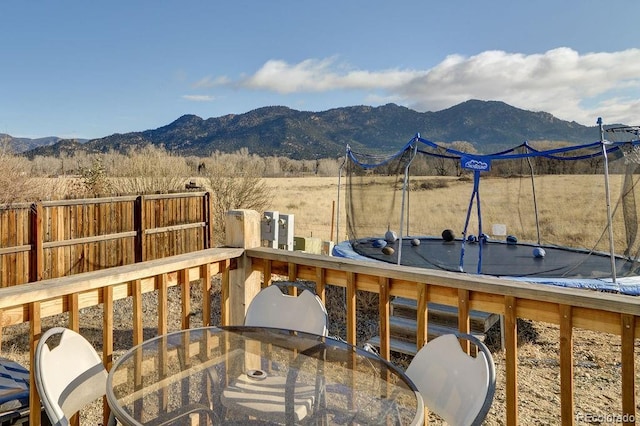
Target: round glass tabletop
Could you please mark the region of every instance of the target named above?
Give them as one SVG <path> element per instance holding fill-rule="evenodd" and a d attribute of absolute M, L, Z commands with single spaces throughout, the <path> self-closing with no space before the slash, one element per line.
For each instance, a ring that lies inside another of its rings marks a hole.
<path fill-rule="evenodd" d="M 189 329 L 153 338 L 129 350 L 116 361 L 109 373 L 107 385 L 107 400 L 117 419 L 123 424 L 136 425 L 189 424 L 196 420 L 201 424 L 242 424 L 246 422 L 270 424 L 422 424 L 424 416 L 423 402 L 415 387 L 402 371 L 380 357 L 333 338 L 286 330 L 256 327 L 233 326 Z"/>

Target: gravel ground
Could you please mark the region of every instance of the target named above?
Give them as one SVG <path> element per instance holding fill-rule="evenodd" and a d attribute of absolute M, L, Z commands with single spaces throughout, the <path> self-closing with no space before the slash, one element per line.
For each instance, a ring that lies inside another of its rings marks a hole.
<path fill-rule="evenodd" d="M 582 330 L 574 330 L 575 424 L 618 424 L 616 417 L 621 411 L 621 392 L 620 337 Z M 550 324 L 519 321 L 519 342 L 518 383 L 520 424 L 527 425 L 539 424 L 552 425 L 560 424 L 559 337 L 558 327 Z M 504 369 L 505 365 L 504 353 L 500 348 L 500 331 L 495 326 L 487 336 L 487 342 L 493 352 L 497 375 L 497 390 L 491 410 L 484 424 L 491 425 L 506 425 Z M 4 328 L 1 355 L 17 361 L 29 368 L 28 351 L 28 324 Z M 115 302 L 114 335 L 114 360 L 132 345 L 131 318 L 131 301 L 124 300 Z M 358 316 L 357 320 L 358 344 L 362 345 L 369 338 L 377 334 L 377 295 L 359 294 Z M 346 338 L 344 315 L 346 311 L 342 289 L 327 287 L 327 307 L 329 314 L 330 334 Z M 82 310 L 81 317 L 81 333 L 91 341 L 98 351 L 102 351 L 102 306 Z M 155 294 L 146 294 L 143 301 L 145 339 L 156 335 L 157 301 Z M 97 402 L 81 412 L 81 425 L 102 425 L 102 402 Z M 171 310 L 169 330 L 178 330 L 180 325 L 179 314 L 180 291 L 172 287 L 169 293 Z M 220 324 L 220 279 L 213 278 L 213 324 Z M 192 328 L 201 325 L 199 292 L 194 286 L 192 305 Z M 59 325 L 66 325 L 66 315 L 43 319 L 43 328 Z M 411 359 L 406 356 L 394 356 L 392 362 L 405 369 Z M 640 341 L 636 339 L 636 370 L 640 372 Z M 433 413 L 430 417 L 430 424 L 443 424 Z M 640 373 L 636 373 L 636 384 L 640 383 Z M 636 409 L 636 415 L 640 414 L 640 404 Z"/>

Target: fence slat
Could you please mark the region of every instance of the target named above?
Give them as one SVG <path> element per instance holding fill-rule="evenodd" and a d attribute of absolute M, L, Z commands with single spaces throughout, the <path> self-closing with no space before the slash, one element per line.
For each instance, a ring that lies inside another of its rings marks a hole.
<path fill-rule="evenodd" d="M 44 277 L 44 256 L 43 245 L 44 241 L 43 220 L 43 211 L 41 203 L 37 203 L 32 206 L 31 212 L 32 226 L 32 246 L 34 247 L 31 259 L 32 268 L 31 273 L 32 275 L 30 281 L 41 281 Z"/>

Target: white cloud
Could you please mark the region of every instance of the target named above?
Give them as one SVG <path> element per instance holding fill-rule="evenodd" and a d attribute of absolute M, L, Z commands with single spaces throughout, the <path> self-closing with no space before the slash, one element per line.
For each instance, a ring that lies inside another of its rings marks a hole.
<path fill-rule="evenodd" d="M 421 73 L 407 70 L 387 70 L 376 72 L 360 70 L 349 70 L 338 64 L 334 57 L 322 60 L 309 59 L 292 65 L 280 60 L 271 60 L 265 63 L 255 74 L 240 81 L 239 86 L 252 89 L 269 90 L 284 94 L 300 92 L 322 92 L 336 90 L 372 90 L 383 89 L 390 90 L 407 83 Z"/>
<path fill-rule="evenodd" d="M 210 76 L 206 76 L 192 84 L 193 88 L 211 88 L 228 84 L 230 83 L 230 79 L 225 76 L 221 76 L 214 78 Z"/>
<path fill-rule="evenodd" d="M 198 102 L 208 102 L 212 101 L 216 99 L 215 96 L 207 95 L 183 95 L 182 98 L 186 100 Z"/>
<path fill-rule="evenodd" d="M 471 98 L 500 100 L 523 109 L 547 111 L 560 118 L 594 125 L 598 116 L 602 116 L 606 122 L 624 122 L 632 124 L 640 118 L 637 98 L 640 90 L 640 49 L 631 49 L 624 52 L 579 54 L 571 49 L 559 48 L 540 54 L 529 55 L 511 54 L 499 51 L 488 51 L 469 58 L 451 57 L 432 69 L 425 78 L 418 79 L 400 89 L 408 105 L 419 110 L 440 109 Z M 615 96 L 615 103 L 610 102 Z"/>
<path fill-rule="evenodd" d="M 534 111 L 545 111 L 565 120 L 573 120 L 592 126 L 600 115 L 608 123 L 618 122 L 635 125 L 640 118 L 640 49 L 630 49 L 618 52 L 580 54 L 569 48 L 561 47 L 544 53 L 527 55 L 500 51 L 486 51 L 474 56 L 451 55 L 432 68 L 427 70 L 391 69 L 377 71 L 357 70 L 339 63 L 336 58 L 310 59 L 294 64 L 279 60 L 269 60 L 253 75 L 231 82 L 223 78 L 215 80 L 217 85 L 232 85 L 246 89 L 272 91 L 280 94 L 313 93 L 344 90 L 364 92 L 363 99 L 392 101 L 422 111 L 438 111 L 469 99 L 500 100 L 517 107 Z"/>

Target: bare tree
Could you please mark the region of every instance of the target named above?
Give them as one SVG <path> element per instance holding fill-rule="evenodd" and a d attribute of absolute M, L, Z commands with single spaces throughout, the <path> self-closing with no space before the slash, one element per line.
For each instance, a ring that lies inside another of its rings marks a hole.
<path fill-rule="evenodd" d="M 184 190 L 186 182 L 193 172 L 187 163 L 186 158 L 170 154 L 163 148 L 151 145 L 147 146 L 130 150 L 127 155 L 111 152 L 105 156 L 104 164 L 108 171 L 109 175 L 113 177 L 113 188 L 116 193 L 125 194 L 166 193 L 174 191 Z"/>
<path fill-rule="evenodd" d="M 450 146 L 457 151 L 466 153 L 471 154 L 476 154 L 477 152 L 476 148 L 469 142 L 465 141 L 453 141 Z M 455 161 L 454 166 L 456 176 L 461 176 L 463 171 L 461 165 L 459 161 Z"/>
<path fill-rule="evenodd" d="M 29 173 L 29 161 L 22 156 L 14 155 L 11 149 L 9 137 L 0 137 L 0 170 L 3 170 L 0 174 L 0 205 L 9 205 L 18 202 L 33 200 L 37 195 L 36 186 L 31 184 Z"/>
<path fill-rule="evenodd" d="M 228 210 L 237 209 L 252 209 L 261 212 L 270 204 L 272 197 L 272 191 L 261 177 L 262 170 L 258 169 L 255 164 L 256 158 L 252 159 L 247 152 L 239 152 L 234 154 L 226 154 L 216 153 L 205 161 L 204 174 L 206 182 L 204 186 L 212 193 L 215 223 L 221 224 L 222 228 L 216 238 L 218 243 L 224 241 L 225 232 L 224 225 L 224 216 Z"/>

